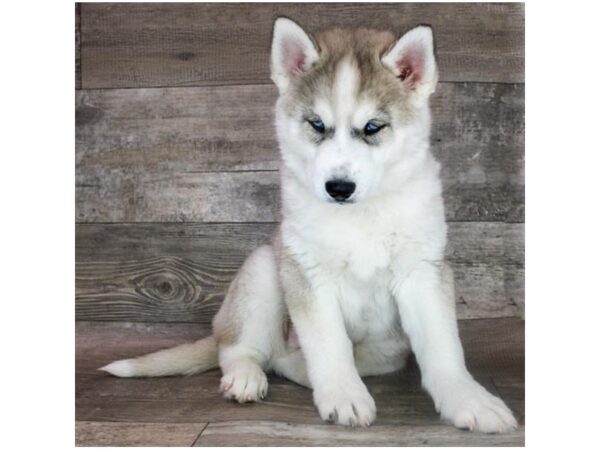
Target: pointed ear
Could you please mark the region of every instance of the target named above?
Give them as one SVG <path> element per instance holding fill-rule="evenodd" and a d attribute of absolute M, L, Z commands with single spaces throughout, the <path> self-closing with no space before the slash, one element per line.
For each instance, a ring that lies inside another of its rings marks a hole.
<path fill-rule="evenodd" d="M 273 36 L 271 52 L 271 78 L 282 92 L 286 89 L 292 79 L 307 71 L 318 59 L 319 55 L 315 44 L 308 34 L 298 25 L 294 22 L 286 18 L 277 18 L 274 24 Z"/>
<path fill-rule="evenodd" d="M 434 92 L 437 83 L 438 75 L 434 52 L 434 45 L 432 29 L 428 26 L 422 25 L 412 29 L 402 36 L 386 54 L 382 58 L 382 63 L 389 68 L 408 89 L 427 96 Z"/>

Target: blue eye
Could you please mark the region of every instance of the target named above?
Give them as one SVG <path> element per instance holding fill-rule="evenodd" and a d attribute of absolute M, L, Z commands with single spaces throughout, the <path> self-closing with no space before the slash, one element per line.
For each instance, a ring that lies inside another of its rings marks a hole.
<path fill-rule="evenodd" d="M 372 122 L 368 122 L 364 127 L 364 131 L 365 135 L 370 136 L 375 134 L 385 127 L 385 125 L 379 126 Z"/>
<path fill-rule="evenodd" d="M 309 124 L 311 125 L 314 130 L 321 134 L 325 132 L 325 126 L 321 119 L 317 119 L 315 120 L 308 120 Z"/>

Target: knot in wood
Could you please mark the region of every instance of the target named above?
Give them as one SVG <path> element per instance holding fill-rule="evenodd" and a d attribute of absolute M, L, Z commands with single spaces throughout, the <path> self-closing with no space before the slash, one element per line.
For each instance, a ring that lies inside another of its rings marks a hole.
<path fill-rule="evenodd" d="M 173 268 L 164 267 L 152 272 L 141 275 L 134 280 L 135 289 L 140 295 L 157 302 L 168 302 L 187 303 L 192 302 L 195 296 L 195 291 L 194 284 L 186 276 Z"/>

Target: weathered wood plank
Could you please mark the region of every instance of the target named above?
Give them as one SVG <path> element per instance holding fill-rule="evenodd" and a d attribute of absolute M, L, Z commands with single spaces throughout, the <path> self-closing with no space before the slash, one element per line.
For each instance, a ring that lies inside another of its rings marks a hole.
<path fill-rule="evenodd" d="M 160 323 L 77 321 L 75 325 L 76 343 L 76 370 L 79 380 L 83 380 L 81 384 L 76 387 L 76 397 L 82 396 L 91 389 L 96 389 L 96 384 L 88 385 L 83 378 L 87 376 L 97 376 L 102 374 L 95 369 L 118 358 L 130 357 L 192 341 L 208 336 L 212 333 L 211 325 L 198 323 Z M 102 377 L 108 379 L 115 379 L 110 377 Z M 176 380 L 180 378 L 172 378 Z"/>
<path fill-rule="evenodd" d="M 76 298 L 76 316 L 78 320 L 117 320 L 209 323 L 219 308 L 230 282 L 241 264 L 215 269 L 210 266 L 170 257 L 131 262 L 95 263 L 78 263 Z M 454 263 L 457 298 L 457 313 L 460 318 L 505 317 L 521 315 L 521 308 L 507 296 L 504 282 L 505 274 L 516 269 L 512 266 L 503 267 L 486 264 L 465 264 Z"/>
<path fill-rule="evenodd" d="M 280 220 L 280 180 L 278 171 L 222 172 L 174 172 L 168 169 L 156 172 L 135 169 L 128 171 L 119 169 L 113 170 L 78 171 L 76 175 L 76 210 L 78 223 L 153 222 L 271 222 Z M 522 222 L 524 218 L 524 186 L 502 186 L 457 184 L 444 189 L 446 220 L 451 221 L 495 221 Z"/>
<path fill-rule="evenodd" d="M 525 321 L 514 318 L 500 319 L 464 320 L 459 322 L 460 328 L 460 337 L 464 347 L 469 370 L 478 374 L 479 379 L 492 378 L 495 389 L 499 390 L 501 386 L 511 386 L 516 389 L 507 393 L 507 397 L 522 399 L 523 392 L 516 388 L 524 389 L 525 371 Z M 524 414 L 524 409 L 515 407 L 515 413 L 519 420 L 520 414 Z M 479 339 L 483 339 L 487 343 L 483 346 Z"/>
<path fill-rule="evenodd" d="M 269 376 L 269 393 L 265 401 L 255 405 L 239 405 L 223 400 L 217 391 L 220 375 L 219 369 L 195 376 L 152 379 L 117 379 L 95 369 L 117 358 L 130 357 L 205 336 L 210 332 L 209 326 L 197 324 L 136 324 L 101 322 L 78 322 L 76 328 L 76 418 L 81 421 L 126 422 L 195 423 L 236 421 L 235 427 L 244 425 L 241 421 L 280 422 L 299 427 L 295 435 L 306 440 L 312 431 L 305 425 L 316 425 L 315 432 L 319 434 L 319 429 L 345 433 L 345 429 L 323 425 L 313 405 L 310 391 L 279 377 Z M 523 421 L 523 322 L 517 319 L 459 320 L 460 333 L 464 344 L 466 361 L 476 379 L 492 391 L 496 392 L 490 376 L 501 386 L 511 385 L 510 400 L 515 406 L 515 415 Z M 417 437 L 455 435 L 453 429 L 440 421 L 427 394 L 420 388 L 420 374 L 413 359 L 404 371 L 383 376 L 365 378 L 366 383 L 378 406 L 378 417 L 375 426 L 384 433 L 397 427 L 413 429 Z M 269 437 L 269 442 L 287 437 L 288 431 L 282 430 Z M 350 435 L 338 435 L 339 440 L 352 439 Z M 220 424 L 218 434 L 225 431 Z"/>
<path fill-rule="evenodd" d="M 81 45 L 81 3 L 75 3 L 75 88 L 80 90 L 81 86 L 81 59 L 80 55 Z"/>
<path fill-rule="evenodd" d="M 274 221 L 278 219 L 279 159 L 273 124 L 273 110 L 276 94 L 271 86 L 233 86 L 225 87 L 79 91 L 77 95 L 76 162 L 76 196 L 77 220 L 81 222 L 195 221 L 212 222 Z M 432 134 L 432 150 L 442 165 L 448 221 L 524 221 L 524 91 L 522 85 L 444 83 L 432 100 L 434 123 Z"/>
<path fill-rule="evenodd" d="M 142 446 L 163 447 L 174 447 L 193 446 L 200 433 L 206 428 L 207 423 L 128 423 L 92 422 L 76 422 L 75 431 L 75 445 L 79 447 L 98 446 L 123 447 L 138 447 Z"/>
<path fill-rule="evenodd" d="M 435 446 L 466 447 L 472 446 L 485 447 L 506 446 L 511 447 L 524 446 L 524 430 L 522 429 L 503 434 L 487 435 L 479 433 L 467 433 L 449 426 L 431 425 L 422 426 L 416 425 L 388 425 L 384 426 L 374 425 L 366 429 L 346 428 L 325 424 L 315 425 L 295 424 L 271 421 L 231 421 L 225 422 L 210 423 L 197 441 L 195 447 L 233 446 L 296 447 L 333 446 L 372 447 L 406 447 Z"/>
<path fill-rule="evenodd" d="M 228 286 L 247 255 L 255 248 L 268 241 L 276 225 L 271 223 L 245 224 L 230 224 L 158 223 L 154 224 L 79 224 L 76 228 L 76 312 L 78 320 L 118 320 L 160 322 L 194 322 L 209 323 L 219 307 Z M 523 257 L 522 224 L 486 223 L 469 223 L 449 223 L 449 242 L 447 254 L 455 269 L 458 315 L 463 318 L 519 316 L 523 296 L 522 275 Z M 511 295 L 507 295 L 505 283 L 508 276 L 513 280 Z"/>
<path fill-rule="evenodd" d="M 118 358 L 131 357 L 199 339 L 211 335 L 211 325 L 199 323 L 155 323 L 76 321 L 76 371 L 79 376 L 97 377 L 106 374 L 100 373 L 95 369 Z M 524 329 L 525 321 L 512 317 L 485 319 L 459 320 L 460 337 L 463 344 L 467 364 L 472 371 L 477 374 L 483 383 L 487 377 L 494 377 L 497 386 L 523 386 L 524 378 Z M 76 396 L 91 396 L 88 391 L 96 389 L 96 385 L 84 383 L 76 389 Z M 418 376 L 418 371 L 411 362 L 399 375 L 411 379 Z M 144 394 L 150 397 L 161 394 L 153 391 Z M 173 382 L 187 377 L 167 379 Z M 212 377 L 212 371 L 201 376 Z M 119 380 L 111 377 L 100 377 L 109 380 Z M 139 388 L 140 396 L 144 393 L 144 389 Z M 125 389 L 127 383 L 120 385 Z M 118 391 L 113 395 L 121 395 Z M 188 395 L 182 391 L 182 396 Z M 115 389 L 122 389 L 115 385 Z"/>
<path fill-rule="evenodd" d="M 208 172 L 204 173 L 163 171 L 155 172 L 134 170 L 124 171 L 118 169 L 113 171 L 95 170 L 92 176 L 79 172 L 76 176 L 76 198 L 77 220 L 81 222 L 187 222 L 191 221 L 212 222 L 270 222 L 278 220 L 279 200 L 279 172 Z"/>
<path fill-rule="evenodd" d="M 403 32 L 420 23 L 430 23 L 434 28 L 441 78 L 448 81 L 522 82 L 524 78 L 524 4 L 417 4 L 413 3 L 363 4 L 182 4 L 86 4 L 82 5 L 82 80 L 84 88 L 178 86 L 269 83 L 269 52 L 272 24 L 275 17 L 282 15 L 296 20 L 312 32 L 331 27 L 351 27 L 366 26 Z"/>
<path fill-rule="evenodd" d="M 279 166 L 279 155 L 273 126 L 276 89 L 270 86 L 228 86 L 222 87 L 187 88 L 85 90 L 77 93 L 76 117 L 77 161 L 82 166 L 131 169 L 143 165 L 152 169 L 179 164 L 193 171 L 219 171 L 276 170 Z M 524 87 L 516 84 L 441 83 L 431 102 L 433 117 L 432 148 L 445 167 L 451 168 L 449 179 L 473 182 L 475 177 L 482 179 L 484 171 L 496 186 L 508 181 L 501 173 L 505 171 L 522 185 L 522 153 L 524 142 Z"/>

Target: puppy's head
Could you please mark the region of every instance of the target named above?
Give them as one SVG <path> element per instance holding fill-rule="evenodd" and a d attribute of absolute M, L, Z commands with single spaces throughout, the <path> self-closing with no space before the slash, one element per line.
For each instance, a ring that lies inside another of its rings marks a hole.
<path fill-rule="evenodd" d="M 323 201 L 335 203 L 351 203 L 363 201 L 381 190 L 385 179 L 407 158 L 418 144 L 415 139 L 428 140 L 429 126 L 428 97 L 434 91 L 437 81 L 437 69 L 435 61 L 432 31 L 428 26 L 415 27 L 397 40 L 392 33 L 361 29 L 352 31 L 337 29 L 311 36 L 290 19 L 280 18 L 275 21 L 271 57 L 271 77 L 279 89 L 280 97 L 276 107 L 278 137 L 284 163 L 302 185 Z"/>

